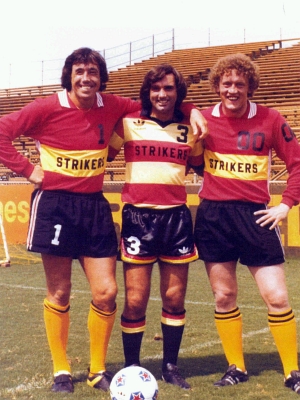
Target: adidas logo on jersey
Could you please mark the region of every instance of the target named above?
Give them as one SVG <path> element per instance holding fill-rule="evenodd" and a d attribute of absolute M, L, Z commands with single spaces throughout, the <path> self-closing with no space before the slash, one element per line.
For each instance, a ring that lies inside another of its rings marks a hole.
<path fill-rule="evenodd" d="M 145 124 L 145 121 L 143 120 L 138 119 L 137 121 L 133 121 L 134 124 L 138 126 L 141 126 Z"/>

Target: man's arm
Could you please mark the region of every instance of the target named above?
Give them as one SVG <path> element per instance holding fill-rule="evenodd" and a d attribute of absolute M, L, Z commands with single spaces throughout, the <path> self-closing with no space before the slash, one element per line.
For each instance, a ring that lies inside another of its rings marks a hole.
<path fill-rule="evenodd" d="M 199 135 L 199 139 L 203 139 L 209 134 L 208 125 L 206 120 L 203 116 L 199 109 L 195 108 L 191 110 L 190 117 L 190 123 L 192 127 L 194 135 Z"/>
<path fill-rule="evenodd" d="M 39 130 L 42 118 L 45 116 L 47 107 L 44 106 L 44 99 L 37 99 L 22 108 L 21 110 L 14 112 L 5 116 L 0 119 L 0 161 L 8 168 L 17 173 L 22 175 L 28 179 L 34 170 L 34 164 L 30 162 L 30 159 L 18 152 L 13 143 L 14 140 L 21 135 L 35 138 L 34 137 L 35 132 Z"/>
<path fill-rule="evenodd" d="M 190 116 L 190 123 L 192 127 L 194 135 L 198 136 L 199 134 L 199 138 L 203 139 L 204 138 L 209 134 L 208 125 L 206 120 L 201 113 L 199 108 L 198 108 L 194 105 L 190 103 L 182 103 L 180 107 L 181 113 L 182 111 L 185 116 Z"/>
<path fill-rule="evenodd" d="M 39 165 L 35 165 L 33 171 L 29 177 L 28 176 L 28 181 L 36 185 L 36 188 L 40 187 L 44 178 L 44 172 L 41 166 Z"/>
<path fill-rule="evenodd" d="M 108 152 L 107 161 L 110 162 L 114 160 L 114 159 L 121 149 L 123 145 L 124 141 L 123 119 L 122 119 L 120 120 L 119 120 L 114 129 L 114 131 L 110 139 L 108 147 Z"/>
<path fill-rule="evenodd" d="M 300 146 L 298 141 L 292 130 L 282 116 L 277 116 L 277 128 L 273 137 L 274 142 L 273 145 L 277 156 L 285 162 L 289 175 L 287 182 L 287 186 L 282 195 L 282 199 L 279 205 L 255 212 L 254 215 L 261 216 L 256 222 L 262 226 L 271 225 L 269 229 L 274 229 L 279 223 L 281 221 L 286 218 L 290 209 L 300 201 L 300 188 L 299 184 L 300 178 Z"/>
<path fill-rule="evenodd" d="M 193 169 L 196 174 L 197 172 L 197 175 L 203 176 L 204 166 L 204 151 L 203 140 L 197 138 L 195 143 L 189 156 L 187 161 L 186 174 L 187 174 L 190 169 Z"/>

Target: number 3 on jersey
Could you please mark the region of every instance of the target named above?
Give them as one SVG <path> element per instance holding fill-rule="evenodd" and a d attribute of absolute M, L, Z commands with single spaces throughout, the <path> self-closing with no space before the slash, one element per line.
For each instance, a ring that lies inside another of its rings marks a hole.
<path fill-rule="evenodd" d="M 132 236 L 127 239 L 128 244 L 129 243 L 130 243 L 130 247 L 129 245 L 126 249 L 128 253 L 128 254 L 135 255 L 139 254 L 140 248 L 140 244 L 141 244 L 139 239 L 133 236 Z"/>
<path fill-rule="evenodd" d="M 187 143 L 188 141 L 188 131 L 189 131 L 187 126 L 183 125 L 178 125 L 177 128 L 180 132 L 180 137 L 177 137 L 177 141 L 181 143 Z"/>

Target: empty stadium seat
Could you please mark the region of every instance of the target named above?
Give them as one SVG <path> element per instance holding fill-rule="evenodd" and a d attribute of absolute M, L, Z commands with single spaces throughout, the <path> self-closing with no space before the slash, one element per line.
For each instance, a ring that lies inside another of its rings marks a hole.
<path fill-rule="evenodd" d="M 292 45 L 286 46 L 287 41 L 278 40 L 198 48 L 175 50 L 109 73 L 109 81 L 105 92 L 135 99 L 139 99 L 139 91 L 144 75 L 152 66 L 163 63 L 170 63 L 183 74 L 188 84 L 188 91 L 186 101 L 192 102 L 202 109 L 212 105 L 219 101 L 218 95 L 210 91 L 208 80 L 208 74 L 213 64 L 222 56 L 239 52 L 246 54 L 252 58 L 260 68 L 261 78 L 260 86 L 252 100 L 261 104 L 278 109 L 287 120 L 298 138 L 300 138 L 300 72 L 299 68 L 300 50 L 300 39 L 294 40 Z M 38 97 L 44 97 L 62 90 L 60 85 L 51 85 L 6 89 L 0 89 L 0 117 L 21 108 Z M 105 178 L 107 182 L 124 180 L 125 163 L 123 153 L 120 153 L 114 162 L 108 163 Z M 15 142 L 16 147 L 26 155 L 35 163 L 40 160 L 33 141 L 28 138 L 20 137 Z M 274 154 L 272 161 L 271 176 L 273 180 L 287 180 L 287 172 L 283 163 Z M 187 181 L 193 181 L 194 177 L 192 173 L 187 176 Z M 8 174 L 2 174 L 0 164 L 0 176 L 11 176 Z"/>

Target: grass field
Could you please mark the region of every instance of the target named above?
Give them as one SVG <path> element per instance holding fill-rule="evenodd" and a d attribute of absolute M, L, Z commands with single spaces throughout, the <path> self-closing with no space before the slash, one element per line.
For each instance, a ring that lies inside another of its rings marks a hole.
<path fill-rule="evenodd" d="M 224 373 L 227 366 L 213 321 L 214 303 L 202 262 L 198 261 L 191 265 L 189 282 L 186 300 L 187 322 L 181 349 L 178 365 L 184 375 L 192 386 L 192 390 L 184 391 L 162 382 L 160 373 L 162 341 L 154 341 L 155 334 L 160 332 L 160 322 L 161 304 L 159 295 L 158 272 L 154 268 L 152 290 L 147 315 L 147 327 L 143 342 L 141 358 L 143 366 L 151 371 L 158 380 L 159 390 L 159 400 L 176 399 L 198 400 L 203 399 L 236 399 L 243 400 L 274 399 L 283 400 L 296 399 L 298 395 L 283 386 L 282 367 L 267 325 L 267 313 L 253 281 L 247 269 L 240 266 L 238 271 L 240 292 L 239 297 L 239 304 L 244 320 L 244 346 L 246 362 L 250 379 L 247 383 L 221 389 L 215 388 L 212 383 Z M 12 252 L 12 262 L 10 268 L 0 268 L 0 399 L 35 399 L 39 400 L 62 399 L 110 399 L 109 394 L 88 387 L 86 382 L 89 354 L 87 319 L 90 297 L 88 285 L 79 265 L 75 262 L 73 269 L 73 283 L 71 305 L 71 325 L 68 352 L 75 381 L 75 394 L 64 395 L 52 393 L 49 388 L 52 382 L 52 366 L 43 323 L 43 300 L 45 296 L 45 283 L 43 270 L 38 255 L 27 254 L 22 247 L 15 247 Z M 119 321 L 124 296 L 121 263 L 118 263 L 118 275 L 119 288 L 118 303 L 118 315 L 111 340 L 107 360 L 107 367 L 114 373 L 123 367 L 123 357 Z M 289 258 L 286 263 L 286 272 L 291 304 L 299 320 L 300 316 L 299 275 L 298 260 Z"/>

